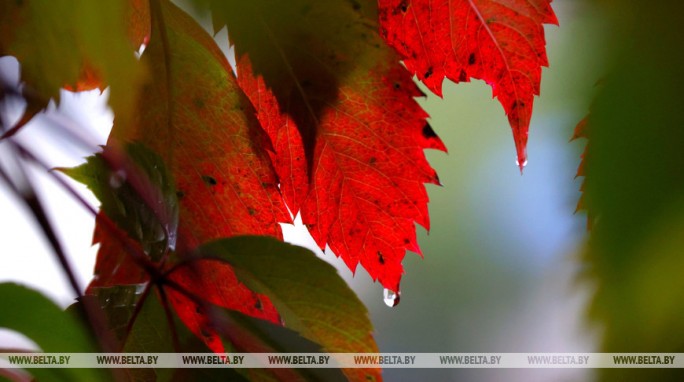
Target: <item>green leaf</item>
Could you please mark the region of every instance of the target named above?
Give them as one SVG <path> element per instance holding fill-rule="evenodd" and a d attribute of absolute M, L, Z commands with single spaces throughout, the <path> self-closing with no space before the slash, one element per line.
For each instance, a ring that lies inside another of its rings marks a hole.
<path fill-rule="evenodd" d="M 321 345 L 303 338 L 296 332 L 284 327 L 231 310 L 217 308 L 209 314 L 215 318 L 215 323 L 222 337 L 238 351 L 252 353 L 266 352 L 271 353 L 316 353 L 322 351 Z M 312 381 L 346 381 L 345 377 L 339 369 L 325 368 L 317 368 L 307 369 L 299 368 L 290 370 L 276 369 L 237 369 L 240 373 L 252 380 L 284 380 L 293 381 L 297 380 Z"/>
<path fill-rule="evenodd" d="M 137 86 L 142 82 L 144 72 L 134 53 L 140 45 L 145 30 L 144 26 L 134 25 L 132 19 L 139 24 L 144 24 L 144 19 L 135 17 L 139 12 L 130 6 L 136 2 L 112 0 L 95 1 L 87 0 L 23 0 L 21 1 L 0 1 L 0 56 L 9 55 L 15 56 L 21 65 L 22 79 L 41 100 L 44 107 L 51 98 L 59 100 L 59 89 L 66 86 L 77 89 L 111 86 L 110 101 L 117 118 L 128 124 L 136 101 Z"/>
<path fill-rule="evenodd" d="M 97 348 L 88 335 L 87 331 L 75 317 L 63 311 L 54 303 L 38 292 L 14 283 L 1 283 L 0 291 L 0 327 L 16 331 L 26 336 L 35 342 L 45 353 L 92 353 L 97 352 Z M 37 369 L 30 369 L 30 373 L 42 380 L 87 381 L 101 380 L 107 376 L 106 371 L 99 369 Z"/>
<path fill-rule="evenodd" d="M 365 307 L 332 266 L 317 257 L 310 251 L 304 248 L 287 244 L 272 238 L 255 236 L 241 236 L 215 241 L 201 246 L 197 252 L 200 258 L 225 262 L 231 265 L 240 281 L 256 292 L 267 295 L 280 313 L 286 327 L 298 332 L 305 338 L 322 345 L 326 352 L 377 352 L 378 348 L 372 336 L 373 329 Z M 365 370 L 357 369 L 353 371 L 345 370 L 346 375 L 355 380 L 369 378 L 379 378 L 378 370 Z"/>
<path fill-rule="evenodd" d="M 110 151 L 89 157 L 84 164 L 72 169 L 60 169 L 66 174 L 87 186 L 101 202 L 101 210 L 132 238 L 143 245 L 143 250 L 154 260 L 158 260 L 169 247 L 175 247 L 175 240 L 178 223 L 178 202 L 173 177 L 160 157 L 141 143 L 128 143 L 125 148 L 126 158 L 118 158 Z"/>

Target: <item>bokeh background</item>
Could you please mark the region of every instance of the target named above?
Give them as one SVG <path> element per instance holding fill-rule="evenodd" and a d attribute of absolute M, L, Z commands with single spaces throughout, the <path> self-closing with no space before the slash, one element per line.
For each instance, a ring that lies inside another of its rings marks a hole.
<path fill-rule="evenodd" d="M 369 309 L 379 347 L 382 352 L 592 352 L 598 349 L 600 329 L 587 320 L 587 310 L 593 286 L 577 279 L 582 270 L 581 253 L 587 238 L 585 213 L 575 213 L 581 179 L 574 179 L 585 141 L 569 142 L 576 124 L 586 115 L 596 91 L 595 84 L 605 73 L 607 31 L 602 7 L 591 1 L 559 0 L 552 2 L 561 26 L 546 26 L 550 68 L 543 70 L 541 97 L 536 100 L 528 147 L 529 162 L 522 177 L 518 171 L 510 128 L 500 104 L 491 97 L 491 88 L 481 81 L 456 85 L 445 83 L 443 100 L 431 94 L 420 102 L 431 116 L 430 123 L 449 149 L 449 153 L 427 152 L 429 161 L 437 170 L 444 187 L 428 186 L 432 227 L 429 233 L 418 227 L 419 239 L 425 258 L 407 253 L 400 305 L 391 309 L 383 303 L 382 290 L 360 266 L 355 276 L 332 254 L 317 253 L 335 265 Z M 56 261 L 30 216 L 6 189 L 0 186 L 0 281 L 14 280 L 37 288 L 65 307 L 74 299 Z M 112 115 L 106 108 L 106 96 L 96 91 L 76 95 L 64 92 L 60 106 L 41 116 L 17 136 L 53 166 L 75 166 L 88 154 L 48 128 L 55 121 L 87 127 L 91 140 L 103 144 L 111 127 Z M 93 218 L 39 170 L 29 169 L 83 285 L 89 281 L 97 248 L 90 247 Z M 536 381 L 593 380 L 593 371 L 576 369 L 530 370 L 387 369 L 384 373 L 387 381 L 440 380 L 497 381 Z M 314 243 L 302 227 L 283 226 L 288 240 L 316 249 Z M 1 58 L 0 71 L 7 79 L 18 82 L 18 65 L 13 58 Z M 0 344 L 31 344 L 25 337 L 0 329 Z M 18 118 L 22 105 L 2 104 L 10 118 Z M 82 186 L 73 183 L 94 206 L 98 203 Z"/>

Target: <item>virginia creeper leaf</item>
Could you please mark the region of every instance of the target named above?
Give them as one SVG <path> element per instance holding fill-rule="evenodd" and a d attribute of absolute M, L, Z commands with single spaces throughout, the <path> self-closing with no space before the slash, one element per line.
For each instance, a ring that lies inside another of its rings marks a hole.
<path fill-rule="evenodd" d="M 200 247 L 197 252 L 202 259 L 193 262 L 218 267 L 222 264 L 230 264 L 239 279 L 253 290 L 269 297 L 280 314 L 286 327 L 296 331 L 306 338 L 322 345 L 326 352 L 334 352 L 350 353 L 377 352 L 377 346 L 372 336 L 372 326 L 368 318 L 367 310 L 331 265 L 319 259 L 309 250 L 266 237 L 243 236 L 211 242 Z M 349 369 L 344 372 L 353 380 L 379 379 L 379 369 Z"/>
<path fill-rule="evenodd" d="M 75 353 L 79 352 L 90 353 L 96 352 L 97 348 L 85 329 L 77 319 L 61 310 L 57 305 L 38 292 L 14 283 L 0 283 L 0 328 L 5 328 L 16 331 L 26 336 L 35 342 L 43 352 L 50 353 Z M 29 371 L 37 377 L 42 377 L 46 380 L 85 381 L 101 380 L 107 377 L 107 373 L 97 369 L 32 369 Z"/>
<path fill-rule="evenodd" d="M 0 1 L 0 56 L 9 55 L 15 56 L 21 65 L 22 79 L 33 93 L 40 101 L 40 107 L 45 107 L 50 99 L 59 100 L 59 89 L 63 87 L 79 90 L 102 88 L 109 85 L 111 89 L 109 102 L 121 123 L 128 123 L 136 101 L 135 92 L 145 73 L 133 54 L 141 44 L 140 38 L 145 32 L 145 26 L 136 23 L 141 19 L 137 16 L 144 12 L 144 4 L 139 0 L 129 2 L 113 0 L 96 1 L 82 0 L 24 0 L 24 1 Z M 36 113 L 31 109 L 28 113 Z"/>
<path fill-rule="evenodd" d="M 178 222 L 178 202 L 173 178 L 159 156 L 139 142 L 125 145 L 124 155 L 117 155 L 112 150 L 89 157 L 85 163 L 73 169 L 60 169 L 65 173 L 88 187 L 101 202 L 101 209 L 93 243 L 101 243 L 97 258 L 94 278 L 89 287 L 143 283 L 147 278 L 145 272 L 133 262 L 123 243 L 107 231 L 113 227 L 102 227 L 103 213 L 115 223 L 127 239 L 129 246 L 140 249 L 154 261 L 159 261 L 167 250 L 175 248 Z"/>
<path fill-rule="evenodd" d="M 109 143 L 135 141 L 142 142 L 162 157 L 176 180 L 176 188 L 179 196 L 180 210 L 178 246 L 185 249 L 191 249 L 208 240 L 240 234 L 264 234 L 281 237 L 278 222 L 286 222 L 290 220 L 277 188 L 277 180 L 262 142 L 262 131 L 259 127 L 252 106 L 239 89 L 227 61 L 213 40 L 192 18 L 172 4 L 161 1 L 162 14 L 156 15 L 150 42 L 141 59 L 155 69 L 150 82 L 143 88 L 142 97 L 148 102 L 140 104 L 134 125 L 126 126 L 115 122 Z"/>
<path fill-rule="evenodd" d="M 173 280 L 195 295 L 204 299 L 205 301 L 221 307 L 240 311 L 246 314 L 276 323 L 281 322 L 278 313 L 268 298 L 258 294 L 242 285 L 229 265 L 203 261 L 197 261 L 190 265 L 181 267 L 169 275 L 169 279 Z M 173 290 L 168 290 L 169 299 L 180 316 L 191 331 L 205 342 L 209 348 L 218 353 L 225 351 L 219 333 L 214 330 L 211 320 L 206 311 L 181 293 Z M 261 266 L 270 266 L 265 263 Z"/>
<path fill-rule="evenodd" d="M 123 142 L 141 142 L 159 154 L 175 179 L 179 205 L 179 217 L 176 251 L 182 255 L 208 240 L 240 234 L 260 234 L 282 237 L 278 222 L 286 222 L 290 219 L 278 190 L 276 177 L 263 144 L 268 139 L 259 126 L 250 103 L 239 88 L 228 62 L 211 37 L 188 15 L 169 2 L 163 1 L 152 7 L 153 26 L 149 44 L 140 59 L 156 69 L 141 93 L 147 103 L 140 103 L 133 125 L 123 125 L 116 121 L 107 147 L 115 150 Z M 210 269 L 201 296 L 216 304 L 277 322 L 279 317 L 273 309 L 260 310 L 253 308 L 260 300 L 265 308 L 269 306 L 268 298 L 255 294 L 237 281 L 228 265 L 217 269 Z M 215 334 L 201 335 L 208 318 L 182 304 L 177 304 L 179 318 L 213 350 L 220 351 L 221 345 Z M 175 281 L 185 286 L 195 279 L 194 274 L 174 273 Z M 103 241 L 117 240 L 107 236 Z"/>
<path fill-rule="evenodd" d="M 543 23 L 557 24 L 557 19 L 550 5 L 551 0 L 378 0 L 381 33 L 387 43 L 399 52 L 408 70 L 415 75 L 434 93 L 441 96 L 441 86 L 445 77 L 457 83 L 467 81 L 471 78 L 482 79 L 493 87 L 493 96 L 497 97 L 503 106 L 512 129 L 521 172 L 526 160 L 526 147 L 534 97 L 540 93 L 541 66 L 548 66 L 545 45 Z"/>
<path fill-rule="evenodd" d="M 276 166 L 288 205 L 293 212 L 301 211 L 303 221 L 320 247 L 328 246 L 354 271 L 359 263 L 386 287 L 398 291 L 403 269 L 401 263 L 407 249 L 418 252 L 414 221 L 428 228 L 427 194 L 423 182 L 439 183 L 436 174 L 425 159 L 423 148 L 445 148 L 425 120 L 427 115 L 412 98 L 422 95 L 390 48 L 386 47 L 377 32 L 376 7 L 372 1 L 351 2 L 341 1 L 318 2 L 309 0 L 281 1 L 213 2 L 215 29 L 227 23 L 230 38 L 239 57 L 238 80 L 259 110 L 259 118 L 275 144 Z"/>
<path fill-rule="evenodd" d="M 175 248 L 175 235 L 178 224 L 178 202 L 173 178 L 159 156 L 140 143 L 132 143 L 125 146 L 126 159 L 114 160 L 118 168 L 114 171 L 101 153 L 87 159 L 86 163 L 73 169 L 62 170 L 76 180 L 87 185 L 102 204 L 101 210 L 137 241 L 143 244 L 144 250 L 156 261 L 167 247 Z"/>

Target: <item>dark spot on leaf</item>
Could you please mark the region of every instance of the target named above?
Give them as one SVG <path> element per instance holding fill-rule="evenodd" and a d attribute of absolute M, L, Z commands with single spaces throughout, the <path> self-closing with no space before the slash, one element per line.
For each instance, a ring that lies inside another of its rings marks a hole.
<path fill-rule="evenodd" d="M 263 310 L 263 306 L 261 301 L 258 296 L 256 299 L 254 307 L 258 310 Z"/>
<path fill-rule="evenodd" d="M 513 109 L 517 108 L 518 104 L 518 101 L 514 101 L 511 106 L 511 110 L 515 110 Z"/>
<path fill-rule="evenodd" d="M 377 253 L 379 262 L 381 263 L 379 264 L 385 264 L 384 256 L 383 258 L 382 252 L 378 251 Z"/>
<path fill-rule="evenodd" d="M 425 73 L 424 76 L 425 79 L 429 78 L 433 73 L 433 68 L 431 67 L 429 67 Z"/>
<path fill-rule="evenodd" d="M 250 207 L 248 207 L 248 212 L 250 216 L 254 216 L 256 214 L 256 210 L 254 208 Z"/>
<path fill-rule="evenodd" d="M 476 61 L 476 58 L 474 53 L 471 53 L 468 58 L 468 65 L 474 65 Z"/>
<path fill-rule="evenodd" d="M 196 313 L 200 314 L 204 314 L 203 313 L 201 306 L 197 305 L 196 308 Z"/>
<path fill-rule="evenodd" d="M 429 123 L 426 122 L 424 126 L 423 125 L 422 134 L 423 136 L 428 139 L 435 138 L 437 137 L 437 135 Z"/>
<path fill-rule="evenodd" d="M 408 4 L 406 0 L 403 0 L 398 6 L 396 9 L 403 13 L 406 13 L 408 8 Z"/>
<path fill-rule="evenodd" d="M 352 8 L 356 11 L 360 10 L 361 9 L 361 5 L 358 1 L 354 0 L 349 1 L 351 2 Z"/>
<path fill-rule="evenodd" d="M 200 333 L 201 331 L 201 334 L 205 337 L 210 337 L 211 335 L 211 333 L 205 328 L 201 328 Z"/>
<path fill-rule="evenodd" d="M 370 164 L 372 164 L 376 163 L 377 159 L 375 157 L 371 157 L 369 161 Z"/>
<path fill-rule="evenodd" d="M 184 192 L 179 190 L 179 191 L 176 192 L 176 195 L 178 199 L 182 199 L 185 195 Z"/>
<path fill-rule="evenodd" d="M 393 85 L 394 89 L 399 90 L 401 87 L 400 83 L 396 82 Z"/>
<path fill-rule="evenodd" d="M 407 238 L 404 239 L 404 244 L 408 245 L 409 243 L 410 245 L 410 240 Z"/>
<path fill-rule="evenodd" d="M 214 177 L 207 175 L 202 175 L 202 179 L 206 184 L 210 186 L 214 186 L 217 185 L 217 181 Z"/>

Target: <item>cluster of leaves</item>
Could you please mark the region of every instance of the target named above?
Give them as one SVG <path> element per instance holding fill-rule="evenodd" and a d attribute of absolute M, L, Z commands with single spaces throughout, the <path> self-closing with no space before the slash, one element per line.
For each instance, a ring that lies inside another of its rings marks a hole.
<path fill-rule="evenodd" d="M 306 250 L 282 243 L 279 223 L 290 223 L 292 214 L 299 214 L 318 245 L 339 255 L 353 272 L 359 264 L 386 288 L 398 294 L 406 250 L 420 253 L 414 223 L 429 229 L 425 183 L 439 184 L 439 179 L 424 157 L 424 149 L 446 150 L 414 98 L 423 95 L 411 78 L 414 74 L 439 96 L 444 78 L 457 82 L 481 79 L 491 85 L 509 118 L 522 171 L 534 95 L 539 93 L 542 66 L 547 65 L 543 23 L 557 23 L 549 0 L 471 1 L 386 0 L 282 1 L 195 0 L 196 8 L 210 12 L 215 33 L 227 26 L 237 57 L 236 75 L 213 38 L 188 14 L 166 0 L 97 1 L 0 1 L 0 55 L 13 55 L 21 64 L 24 87 L 17 93 L 28 102 L 24 117 L 2 137 L 8 139 L 65 87 L 74 91 L 109 87 L 115 122 L 106 147 L 82 166 L 62 171 L 88 186 L 101 202 L 94 240 L 100 244 L 94 278 L 76 308 L 91 320 L 102 312 L 111 335 L 110 349 L 133 351 L 162 351 L 195 349 L 255 351 L 288 350 L 270 331 L 282 324 L 328 352 L 377 352 L 365 308 L 331 267 Z M 249 371 L 249 378 L 308 378 L 293 371 Z M 379 379 L 379 370 L 345 370 L 348 379 Z M 165 321 L 170 334 L 145 329 Z M 142 44 L 144 51 L 139 59 L 134 55 Z"/>

